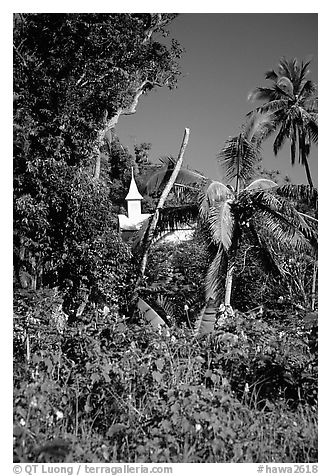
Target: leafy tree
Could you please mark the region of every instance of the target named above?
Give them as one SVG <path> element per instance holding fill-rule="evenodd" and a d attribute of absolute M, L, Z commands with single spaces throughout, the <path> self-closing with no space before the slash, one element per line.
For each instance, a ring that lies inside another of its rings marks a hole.
<path fill-rule="evenodd" d="M 84 286 L 90 296 L 100 295 L 104 301 L 110 304 L 123 297 L 127 291 L 126 284 L 130 282 L 130 273 L 131 267 L 131 255 L 127 247 L 120 239 L 117 232 L 117 217 L 109 200 L 109 188 L 102 182 L 95 182 L 87 171 L 66 164 L 62 161 L 47 160 L 40 162 L 36 177 L 30 176 L 29 192 L 14 201 L 14 221 L 15 269 L 18 282 L 25 287 L 61 286 L 64 281 L 71 282 L 69 309 L 73 308 L 74 314 L 79 304 L 80 287 Z M 121 279 L 122 289 L 115 284 L 117 279 Z M 116 280 L 114 273 L 117 267 L 123 271 L 116 273 Z M 108 294 L 104 291 L 107 282 Z"/>
<path fill-rule="evenodd" d="M 73 287 L 78 289 L 84 276 L 90 290 L 101 282 L 96 276 L 100 256 L 104 257 L 105 268 L 116 248 L 114 243 L 107 252 L 110 236 L 117 227 L 117 214 L 123 203 L 123 187 L 127 187 L 132 166 L 136 167 L 135 159 L 120 145 L 113 132 L 119 118 L 125 114 L 133 114 L 142 95 L 159 86 L 175 87 L 179 72 L 178 63 L 182 50 L 175 40 L 162 42 L 167 33 L 166 26 L 177 15 L 169 14 L 14 14 L 14 258 L 16 281 L 25 287 L 55 286 L 66 276 L 73 282 Z M 104 168 L 100 176 L 101 161 Z"/>
<path fill-rule="evenodd" d="M 94 178 L 100 178 L 100 149 L 105 142 L 111 147 L 113 130 L 121 116 L 135 113 L 141 95 L 164 85 L 174 87 L 179 73 L 177 61 L 182 51 L 175 39 L 167 46 L 160 42 L 161 37 L 168 35 L 164 27 L 177 16 L 173 14 L 15 14 L 14 19 L 14 62 L 15 128 L 28 142 L 28 158 L 51 156 L 57 158 L 61 157 L 71 164 L 94 164 Z M 30 125 L 26 131 L 27 121 Z"/>
<path fill-rule="evenodd" d="M 279 64 L 277 73 L 273 70 L 266 72 L 265 78 L 271 81 L 273 85 L 269 88 L 265 87 L 258 87 L 249 95 L 249 99 L 263 101 L 263 104 L 250 113 L 250 115 L 257 112 L 270 114 L 270 120 L 276 133 L 273 149 L 276 156 L 286 140 L 290 140 L 291 150 L 291 160 L 293 165 L 296 161 L 297 149 L 299 162 L 305 167 L 308 182 L 310 186 L 313 186 L 308 159 L 310 152 L 312 142 L 317 143 L 318 137 L 318 117 L 317 94 L 317 87 L 312 81 L 307 79 L 309 72 L 309 61 L 300 63 L 296 58 L 289 60 L 283 58 Z"/>

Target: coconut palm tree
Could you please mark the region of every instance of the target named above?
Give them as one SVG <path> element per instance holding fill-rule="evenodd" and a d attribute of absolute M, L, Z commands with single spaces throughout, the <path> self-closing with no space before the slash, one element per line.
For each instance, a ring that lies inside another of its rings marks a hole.
<path fill-rule="evenodd" d="M 243 126 L 241 133 L 236 137 L 228 139 L 219 155 L 220 163 L 224 170 L 224 177 L 227 182 L 234 182 L 234 187 L 214 180 L 208 187 L 200 206 L 200 215 L 209 225 L 212 240 L 217 248 L 209 269 L 206 279 L 206 285 L 207 297 L 219 298 L 221 269 L 226 265 L 226 278 L 224 304 L 230 305 L 233 276 L 238 251 L 245 238 L 250 242 L 258 253 L 262 264 L 270 271 L 280 274 L 284 272 L 280 258 L 282 248 L 309 248 L 311 244 L 316 246 L 316 238 L 311 225 L 292 205 L 287 199 L 284 187 L 278 187 L 276 183 L 271 180 L 262 178 L 253 180 L 256 173 L 256 167 L 261 160 L 261 143 L 270 132 L 273 126 L 264 115 L 259 117 L 255 116 Z"/>
<path fill-rule="evenodd" d="M 167 227 L 175 228 L 182 224 L 182 220 L 187 220 L 186 213 L 189 207 L 192 221 L 197 215 L 212 255 L 205 283 L 206 293 L 206 308 L 202 313 L 199 326 L 204 327 L 204 333 L 209 332 L 214 326 L 216 315 L 211 309 L 220 304 L 224 293 L 223 278 L 226 274 L 224 305 L 229 306 L 231 302 L 232 283 L 239 249 L 248 240 L 258 255 L 262 265 L 268 270 L 283 275 L 285 268 L 282 259 L 282 250 L 286 248 L 304 250 L 316 245 L 316 232 L 313 226 L 316 220 L 298 212 L 286 197 L 291 195 L 289 187 L 278 187 L 276 183 L 268 179 L 260 178 L 254 180 L 257 166 L 261 160 L 261 143 L 272 129 L 272 124 L 264 114 L 256 114 L 244 125 L 238 136 L 227 140 L 219 155 L 220 163 L 224 171 L 225 183 L 208 179 L 188 170 L 177 176 L 177 182 L 173 185 L 183 191 L 186 187 L 191 197 L 193 188 L 203 187 L 199 195 L 198 204 L 190 204 L 170 210 L 164 209 L 159 218 L 158 224 L 161 230 Z M 162 186 L 162 181 L 152 177 L 148 185 L 150 192 Z M 296 191 L 292 190 L 292 199 L 300 194 L 304 195 L 302 187 Z M 315 194 L 309 186 L 307 194 L 310 198 Z M 198 214 L 194 214 L 193 205 L 198 209 Z"/>
<path fill-rule="evenodd" d="M 271 70 L 265 73 L 265 78 L 272 82 L 271 88 L 259 87 L 249 94 L 249 99 L 253 101 L 263 101 L 263 104 L 249 113 L 251 115 L 257 112 L 270 114 L 270 118 L 274 125 L 275 136 L 273 146 L 275 156 L 282 147 L 286 140 L 290 140 L 292 165 L 294 165 L 298 154 L 298 161 L 304 166 L 309 185 L 313 186 L 308 160 L 312 142 L 317 143 L 318 139 L 318 121 L 317 88 L 312 81 L 307 79 L 310 61 L 300 63 L 296 58 L 289 60 L 283 58 L 278 65 L 278 71 Z"/>

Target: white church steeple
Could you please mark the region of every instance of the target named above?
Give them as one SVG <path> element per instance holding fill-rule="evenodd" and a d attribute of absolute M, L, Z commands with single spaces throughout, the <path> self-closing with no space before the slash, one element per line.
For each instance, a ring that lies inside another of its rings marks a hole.
<path fill-rule="evenodd" d="M 142 195 L 139 193 L 134 177 L 133 166 L 132 168 L 132 176 L 129 191 L 126 197 L 127 204 L 128 216 L 129 220 L 134 220 L 139 219 L 137 218 L 141 216 L 141 202 L 143 199 Z"/>
<path fill-rule="evenodd" d="M 127 206 L 128 216 L 124 215 L 118 215 L 119 223 L 119 230 L 124 240 L 128 233 L 137 230 L 141 227 L 143 221 L 150 217 L 150 214 L 141 214 L 141 202 L 143 198 L 139 191 L 136 183 L 134 177 L 133 166 L 132 168 L 132 174 L 131 181 L 128 194 L 125 198 L 127 202 Z"/>

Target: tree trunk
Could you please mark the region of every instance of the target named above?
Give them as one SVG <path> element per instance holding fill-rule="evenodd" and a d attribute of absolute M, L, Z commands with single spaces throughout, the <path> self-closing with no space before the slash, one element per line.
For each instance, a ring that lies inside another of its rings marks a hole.
<path fill-rule="evenodd" d="M 312 293 L 311 308 L 313 312 L 315 310 L 316 292 L 317 274 L 318 267 L 317 264 L 317 260 L 315 260 L 313 270 L 313 274 L 312 289 Z"/>
<path fill-rule="evenodd" d="M 140 267 L 140 277 L 139 282 L 144 277 L 147 263 L 148 255 L 151 243 L 157 226 L 159 215 L 159 210 L 163 208 L 165 202 L 175 182 L 182 165 L 185 150 L 187 146 L 190 131 L 186 127 L 184 134 L 177 162 L 167 184 L 164 189 L 162 193 L 155 212 L 153 216 L 149 227 L 147 236 L 146 245 L 142 259 Z"/>
<path fill-rule="evenodd" d="M 304 162 L 305 170 L 308 183 L 312 188 L 313 186 L 313 182 L 311 176 L 308 160 L 307 156 L 306 158 L 305 156 Z"/>
<path fill-rule="evenodd" d="M 229 260 L 227 268 L 226 282 L 225 287 L 225 297 L 224 302 L 225 306 L 230 306 L 231 304 L 231 297 L 232 287 L 234 268 L 234 260 Z"/>
<path fill-rule="evenodd" d="M 101 148 L 103 144 L 105 133 L 107 129 L 103 127 L 98 133 L 98 134 L 95 147 L 95 163 L 93 179 L 97 180 L 100 178 L 101 164 Z"/>
<path fill-rule="evenodd" d="M 116 113 L 112 116 L 110 120 L 107 119 L 107 113 L 106 111 L 103 119 L 104 127 L 102 127 L 98 133 L 95 149 L 95 161 L 94 174 L 93 178 L 97 180 L 100 178 L 101 164 L 101 148 L 104 141 L 106 137 L 109 148 L 111 148 L 111 136 L 112 138 L 111 130 L 118 124 L 119 118 L 123 115 L 130 115 L 135 114 L 138 103 L 141 96 L 145 91 L 147 87 L 154 86 L 162 87 L 166 82 L 164 84 L 160 84 L 155 82 L 153 83 L 145 79 L 135 90 L 130 104 L 125 108 L 119 108 Z"/>

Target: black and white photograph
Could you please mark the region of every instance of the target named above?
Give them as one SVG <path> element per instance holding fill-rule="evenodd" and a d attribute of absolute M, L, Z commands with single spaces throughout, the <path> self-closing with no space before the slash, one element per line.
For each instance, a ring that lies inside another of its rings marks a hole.
<path fill-rule="evenodd" d="M 318 14 L 312 3 L 311 11 L 189 12 L 156 13 L 161 5 L 144 14 L 144 4 L 114 12 L 94 9 L 93 3 L 73 11 L 69 9 L 48 12 L 49 8 L 11 12 L 13 113 L 12 168 L 12 261 L 11 268 L 13 321 L 12 328 L 13 474 L 64 474 L 181 473 L 201 463 L 221 463 L 227 466 L 207 466 L 211 474 L 277 474 L 281 472 L 318 473 L 318 282 Z"/>

